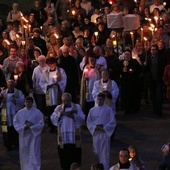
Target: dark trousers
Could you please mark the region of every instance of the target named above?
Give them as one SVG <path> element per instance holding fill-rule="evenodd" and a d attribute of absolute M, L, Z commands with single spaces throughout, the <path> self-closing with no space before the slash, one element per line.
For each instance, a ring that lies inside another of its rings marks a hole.
<path fill-rule="evenodd" d="M 34 98 L 38 109 L 46 116 L 47 116 L 46 113 L 46 103 L 45 94 L 35 94 L 34 92 Z"/>
<path fill-rule="evenodd" d="M 60 146 L 58 146 L 58 152 L 60 160 L 60 163 L 63 170 L 70 170 L 70 168 L 71 164 L 75 162 L 81 165 L 81 148 L 76 148 L 76 145 L 74 144 L 64 144 L 64 148 L 60 149 Z"/>
<path fill-rule="evenodd" d="M 162 110 L 163 98 L 163 83 L 159 81 L 152 81 L 151 84 L 151 90 L 152 104 L 154 113 L 158 114 L 162 114 Z"/>
<path fill-rule="evenodd" d="M 19 146 L 19 136 L 17 132 L 14 127 L 15 126 L 8 126 L 7 128 L 8 132 L 3 132 L 3 142 L 5 147 L 7 148 L 11 148 L 13 146 Z"/>
<path fill-rule="evenodd" d="M 45 109 L 47 109 L 48 123 L 48 125 L 51 129 L 52 130 L 56 129 L 55 128 L 55 127 L 52 123 L 50 117 L 51 115 L 54 111 L 56 107 L 56 105 L 52 105 L 54 106 L 49 106 Z"/>

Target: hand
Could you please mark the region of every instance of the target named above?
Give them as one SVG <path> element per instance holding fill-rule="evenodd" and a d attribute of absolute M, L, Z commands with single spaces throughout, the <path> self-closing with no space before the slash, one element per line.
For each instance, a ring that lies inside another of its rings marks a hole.
<path fill-rule="evenodd" d="M 70 112 L 66 114 L 66 116 L 74 120 L 74 114 Z"/>
<path fill-rule="evenodd" d="M 25 124 L 25 128 L 26 130 L 30 128 L 30 127 L 34 125 L 32 122 L 26 120 L 24 124 Z"/>
<path fill-rule="evenodd" d="M 123 72 L 127 72 L 128 71 L 127 67 L 123 67 Z"/>
<path fill-rule="evenodd" d="M 13 95 L 11 101 L 15 104 L 16 104 L 16 100 L 14 96 Z"/>
<path fill-rule="evenodd" d="M 103 126 L 103 124 L 98 124 L 95 129 L 97 131 L 104 131 Z"/>

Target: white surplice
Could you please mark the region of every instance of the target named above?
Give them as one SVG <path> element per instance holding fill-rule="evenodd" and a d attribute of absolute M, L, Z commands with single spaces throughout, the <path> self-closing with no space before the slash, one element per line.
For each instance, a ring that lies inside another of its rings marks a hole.
<path fill-rule="evenodd" d="M 57 77 L 59 68 L 60 70 L 61 75 L 61 79 L 62 80 L 58 81 L 58 84 L 62 92 L 66 91 L 65 90 L 67 79 L 66 73 L 65 73 L 64 69 L 56 67 L 55 71 L 50 71 L 49 69 L 45 71 L 41 77 L 40 82 L 39 84 L 45 94 L 48 93 L 49 93 L 50 99 L 50 106 L 57 105 L 58 105 L 58 86 L 54 85 L 52 87 L 47 90 L 47 86 L 52 84 L 56 82 L 57 82 Z M 46 75 L 48 75 L 47 79 L 49 80 L 47 82 L 46 80 Z"/>
<path fill-rule="evenodd" d="M 24 96 L 22 92 L 21 91 L 14 88 L 14 92 L 12 93 L 8 93 L 8 89 L 7 89 L 3 91 L 2 90 L 2 94 L 4 98 L 2 105 L 2 107 L 5 107 L 6 108 L 7 122 L 7 126 L 12 126 L 13 124 L 13 119 L 17 111 L 23 108 L 24 106 Z M 16 103 L 12 102 L 13 99 L 15 99 Z"/>
<path fill-rule="evenodd" d="M 111 93 L 112 97 L 111 102 L 111 107 L 113 111 L 114 114 L 116 114 L 116 108 L 115 104 L 119 94 L 119 89 L 116 82 L 113 80 L 111 80 L 112 86 L 111 90 L 109 91 L 107 88 L 107 83 L 103 83 L 103 79 L 96 81 L 94 84 L 92 92 L 93 97 L 95 101 L 95 106 L 97 106 L 97 96 L 99 93 L 104 91 L 107 90 Z M 99 84 L 101 80 L 101 84 L 103 87 L 103 89 L 100 89 Z M 106 88 L 104 87 L 105 85 L 106 87 Z"/>
<path fill-rule="evenodd" d="M 103 163 L 105 170 L 108 170 L 109 168 L 110 156 L 110 137 L 114 131 L 116 126 L 116 121 L 112 108 L 105 104 L 101 106 L 96 106 L 91 109 L 90 109 L 87 120 L 87 126 L 89 130 L 92 135 L 93 139 L 93 145 L 94 153 L 98 156 L 100 164 L 101 163 Z M 103 126 L 104 132 L 95 131 L 95 129 L 98 124 L 102 124 Z"/>
<path fill-rule="evenodd" d="M 61 130 L 63 142 L 65 144 L 74 144 L 76 143 L 75 138 L 76 129 L 80 128 L 80 126 L 84 123 L 85 117 L 85 116 L 80 106 L 80 105 L 72 103 L 71 102 L 71 107 L 65 109 L 66 112 L 75 109 L 74 107 L 76 106 L 77 111 L 78 112 L 74 114 L 74 121 L 73 119 L 66 116 L 65 115 L 60 118 L 60 113 L 63 109 L 64 105 L 58 105 L 55 109 L 52 115 L 51 116 L 51 120 L 54 125 L 57 126 L 61 125 Z M 58 142 L 59 144 L 59 141 Z"/>
<path fill-rule="evenodd" d="M 123 168 L 120 169 L 120 167 L 119 163 L 111 167 L 109 170 L 139 170 L 139 169 L 136 165 L 131 162 L 130 163 L 130 167 L 125 169 L 126 168 L 121 169 Z"/>
<path fill-rule="evenodd" d="M 41 153 L 40 149 L 41 145 L 41 133 L 44 125 L 44 121 L 43 114 L 37 109 L 33 107 L 32 108 L 28 110 L 29 109 L 24 108 L 17 112 L 17 114 L 15 115 L 13 123 L 16 130 L 19 134 L 19 148 L 20 160 L 21 170 L 40 170 L 41 166 Z M 31 129 L 25 130 L 24 129 L 24 124 L 26 120 L 32 122 L 34 125 L 29 128 Z"/>

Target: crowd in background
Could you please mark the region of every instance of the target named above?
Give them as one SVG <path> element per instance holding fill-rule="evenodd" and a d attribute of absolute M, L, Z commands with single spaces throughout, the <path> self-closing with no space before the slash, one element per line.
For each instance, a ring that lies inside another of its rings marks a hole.
<path fill-rule="evenodd" d="M 1 103 L 3 103 L 3 96 L 6 88 L 13 93 L 14 87 L 22 92 L 25 97 L 29 95 L 34 97 L 36 106 L 44 115 L 48 122 L 51 132 L 55 132 L 55 127 L 51 122 L 50 117 L 57 105 L 62 104 L 61 97 L 64 92 L 70 93 L 72 97 L 72 101 L 81 105 L 82 110 L 86 116 L 85 121 L 87 120 L 89 111 L 92 107 L 97 106 L 97 95 L 101 92 L 105 94 L 105 103 L 112 108 L 113 114 L 116 115 L 116 110 L 123 109 L 125 114 L 135 114 L 139 112 L 142 98 L 146 104 L 152 104 L 153 109 L 153 113 L 159 116 L 163 114 L 162 106 L 164 101 L 170 98 L 170 11 L 167 4 L 161 0 L 148 1 L 142 0 L 133 1 L 119 0 L 81 0 L 60 0 L 54 1 L 50 0 L 44 1 L 35 0 L 32 8 L 29 13 L 25 13 L 20 7 L 18 3 L 13 3 L 11 12 L 10 10 L 5 21 L 0 24 L 0 73 Z M 119 28 L 108 28 L 107 17 L 109 14 L 116 15 L 129 16 L 132 14 L 139 17 L 140 25 L 138 29 L 125 31 L 123 27 Z M 142 162 L 137 158 L 137 159 L 142 170 Z M 18 98 L 18 92 L 11 97 Z M 128 149 L 121 152 L 129 154 Z M 16 112 L 21 108 L 16 106 Z M 11 122 L 7 126 L 12 126 Z M 12 100 L 13 103 L 17 101 Z"/>

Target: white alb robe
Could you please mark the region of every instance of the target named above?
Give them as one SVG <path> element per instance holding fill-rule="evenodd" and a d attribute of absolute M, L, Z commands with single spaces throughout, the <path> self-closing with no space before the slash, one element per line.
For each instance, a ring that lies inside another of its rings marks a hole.
<path fill-rule="evenodd" d="M 98 156 L 100 164 L 101 163 L 103 163 L 105 170 L 108 170 L 109 168 L 110 156 L 110 137 L 114 131 L 116 126 L 116 120 L 112 109 L 107 105 L 105 104 L 101 106 L 96 106 L 90 109 L 87 120 L 87 126 L 89 130 L 92 135 L 93 139 L 93 143 L 94 153 Z M 103 124 L 103 126 L 104 132 L 95 131 L 95 129 L 98 124 Z"/>
<path fill-rule="evenodd" d="M 60 118 L 60 113 L 63 109 L 64 105 L 58 105 L 55 109 L 52 115 L 51 116 L 51 120 L 54 125 L 57 126 L 61 125 L 61 129 L 62 139 L 64 144 L 74 144 L 76 143 L 75 138 L 76 133 L 76 129 L 79 129 L 80 131 L 80 126 L 84 123 L 85 117 L 85 116 L 80 106 L 80 105 L 72 103 L 70 108 L 66 108 L 65 111 L 70 111 L 74 109 L 74 105 L 76 105 L 77 111 L 78 112 L 74 114 L 74 120 L 66 116 L 65 115 Z M 58 142 L 59 144 L 59 141 Z"/>
<path fill-rule="evenodd" d="M 19 150 L 20 160 L 21 170 L 40 170 L 41 166 L 41 153 L 40 149 L 41 143 L 41 134 L 44 124 L 43 114 L 37 109 L 33 107 L 32 108 L 28 110 L 29 109 L 24 108 L 17 112 L 17 114 L 15 115 L 13 123 L 16 130 L 19 134 Z M 32 122 L 34 125 L 29 128 L 31 129 L 25 130 L 24 129 L 24 124 L 26 120 Z"/>

